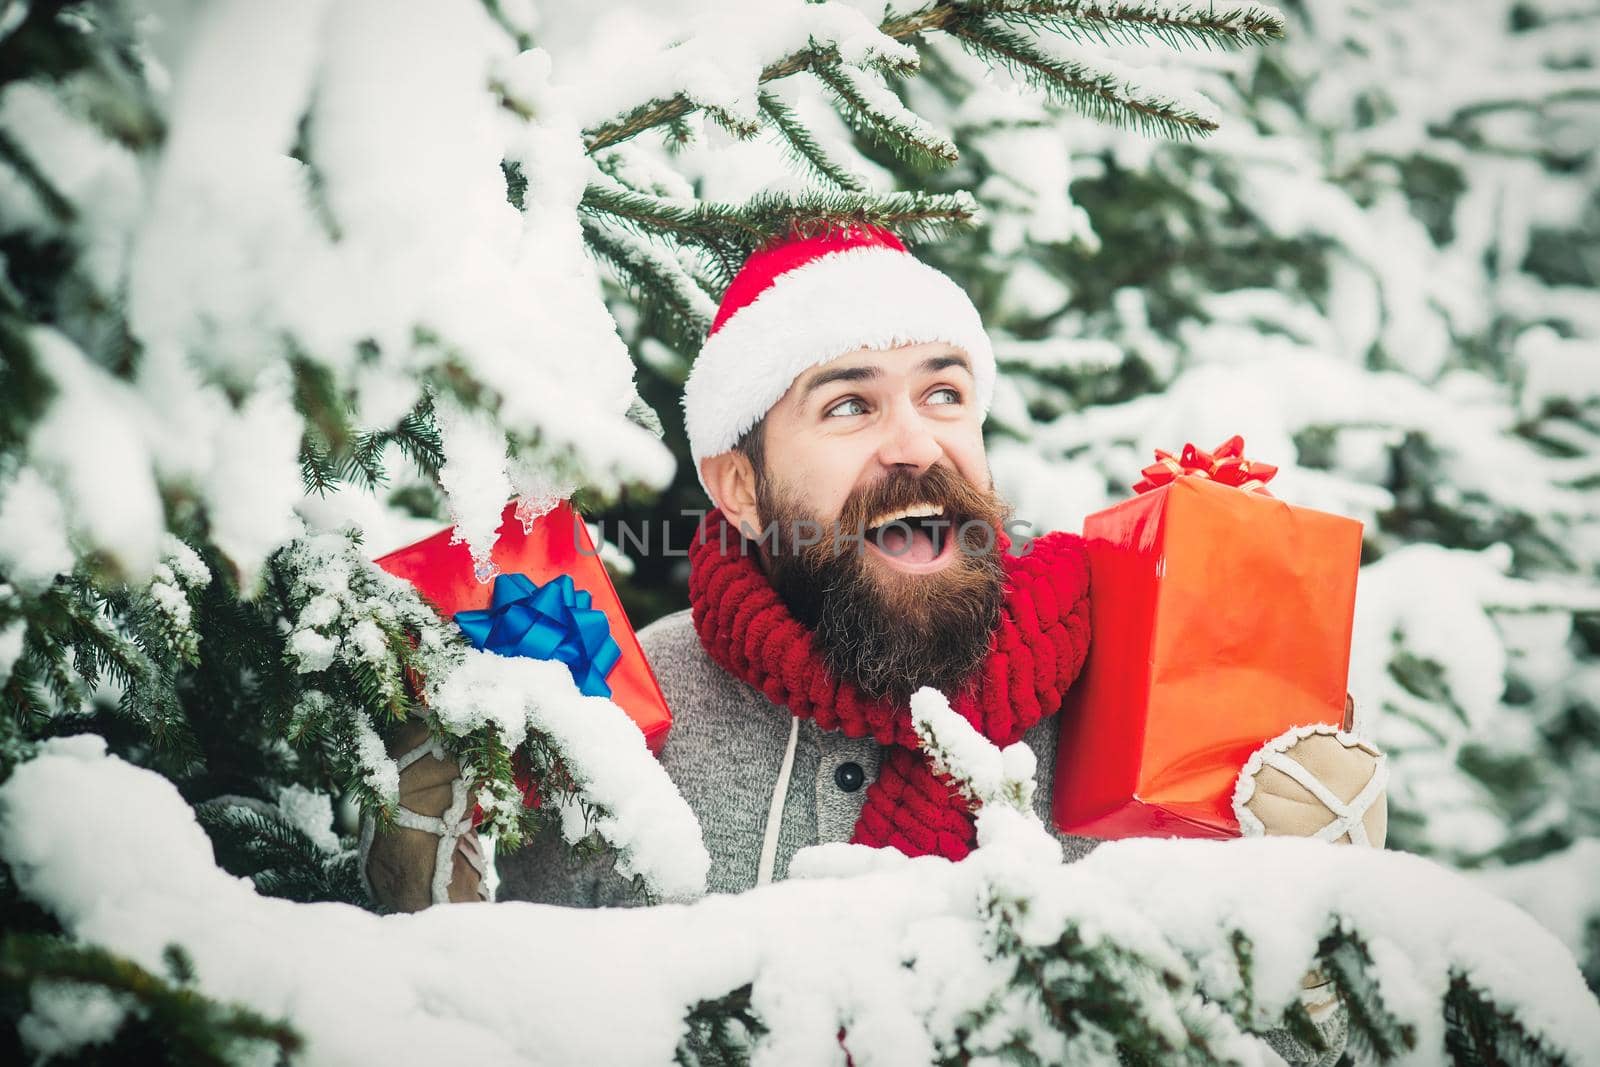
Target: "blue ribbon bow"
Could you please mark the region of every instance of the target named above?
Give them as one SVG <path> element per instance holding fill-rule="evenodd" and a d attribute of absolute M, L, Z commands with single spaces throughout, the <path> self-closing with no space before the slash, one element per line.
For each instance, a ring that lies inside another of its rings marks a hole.
<path fill-rule="evenodd" d="M 563 574 L 540 586 L 523 574 L 502 574 L 496 578 L 489 609 L 457 612 L 453 617 L 475 647 L 503 655 L 557 660 L 566 664 L 584 695 L 610 697 L 611 689 L 605 678 L 621 658 L 621 649 L 611 635 L 607 615 L 591 606 L 591 594 L 576 589 L 570 576 Z"/>

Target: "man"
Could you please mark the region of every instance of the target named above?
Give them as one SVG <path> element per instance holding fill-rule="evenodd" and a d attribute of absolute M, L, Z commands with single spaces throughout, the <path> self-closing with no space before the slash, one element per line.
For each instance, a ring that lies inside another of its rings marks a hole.
<path fill-rule="evenodd" d="M 733 893 L 782 878 L 799 848 L 845 840 L 959 860 L 973 845 L 972 819 L 961 799 L 931 773 L 909 729 L 906 698 L 918 687 L 932 684 L 997 745 L 1023 739 L 1038 757 L 1037 813 L 1049 825 L 1058 708 L 1088 648 L 1088 570 L 1080 538 L 1058 531 L 1006 550 L 1011 510 L 994 491 L 981 434 L 997 375 L 993 353 L 975 309 L 960 289 L 881 229 L 858 228 L 781 242 L 752 256 L 731 286 L 684 390 L 686 423 L 697 474 L 714 505 L 690 549 L 690 607 L 654 622 L 637 635 L 675 718 L 660 760 L 699 819 L 711 859 L 709 890 Z M 583 906 L 641 903 L 604 858 L 578 859 L 553 831 L 498 859 L 500 898 Z M 373 882 L 386 881 L 395 900 L 408 880 L 416 901 L 427 874 L 375 855 Z M 1343 1016 L 1325 990 L 1317 1004 L 1326 1036 L 1342 1048 Z M 458 859 L 451 900 L 472 897 L 473 871 Z M 1068 860 L 1079 858 L 1096 842 L 1062 835 Z M 428 785 L 445 789 L 454 767 L 433 767 Z M 1316 1056 L 1286 1039 L 1279 1050 L 1303 1062 Z"/>

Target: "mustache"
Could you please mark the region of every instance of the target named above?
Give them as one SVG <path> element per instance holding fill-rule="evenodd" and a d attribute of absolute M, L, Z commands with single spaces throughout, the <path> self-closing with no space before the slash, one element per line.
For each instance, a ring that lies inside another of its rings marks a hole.
<path fill-rule="evenodd" d="M 919 472 L 897 467 L 875 481 L 852 492 L 841 508 L 837 522 L 841 532 L 863 533 L 874 517 L 922 504 L 933 504 L 941 507 L 946 528 L 965 542 L 957 547 L 981 552 L 985 533 L 977 528 L 980 524 L 998 531 L 1009 517 L 1009 508 L 992 492 L 981 490 L 954 467 L 937 464 Z"/>

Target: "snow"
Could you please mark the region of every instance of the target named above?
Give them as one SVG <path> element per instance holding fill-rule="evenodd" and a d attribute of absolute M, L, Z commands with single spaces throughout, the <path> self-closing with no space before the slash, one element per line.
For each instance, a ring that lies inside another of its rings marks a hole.
<path fill-rule="evenodd" d="M 696 101 L 746 119 L 756 115 L 760 72 L 768 65 L 811 46 L 836 48 L 845 63 L 858 66 L 884 59 L 913 65 L 918 61 L 914 48 L 879 33 L 876 22 L 843 3 L 806 3 L 801 0 L 773 0 L 756 6 L 735 0 L 699 0 L 665 13 L 629 4 L 599 15 L 584 11 L 580 28 L 590 43 L 605 42 L 574 64 L 561 98 L 585 128 L 595 126 L 651 99 L 668 99 L 683 91 Z M 559 44 L 563 38 L 562 13 L 547 11 L 543 29 Z"/>
<path fill-rule="evenodd" d="M 448 400 L 436 403 L 436 418 L 446 462 L 439 471 L 440 484 L 447 494 L 455 534 L 453 540 L 464 540 L 470 548 L 481 582 L 492 578 L 490 558 L 504 507 L 512 494 L 512 486 L 506 471 L 506 442 L 504 432 L 488 414 L 466 410 Z"/>
<path fill-rule="evenodd" d="M 1097 338 L 1052 338 L 1035 341 L 1005 341 L 996 344 L 996 358 L 1003 364 L 1010 364 L 1042 371 L 1057 369 L 1065 371 L 1078 371 L 1116 368 L 1125 360 L 1125 354 L 1115 343 Z"/>
<path fill-rule="evenodd" d="M 350 399 L 357 430 L 391 426 L 421 400 L 428 373 L 446 367 L 523 442 L 539 441 L 538 459 L 598 488 L 665 484 L 673 470 L 666 447 L 625 418 L 634 395 L 632 363 L 603 302 L 574 211 L 592 169 L 573 118 L 556 106 L 547 57 L 518 53 L 514 41 L 478 4 L 299 2 L 270 17 L 244 3 L 191 10 L 184 3 L 153 0 L 151 17 L 140 22 L 166 135 L 159 147 L 136 156 L 77 115 L 84 103 L 73 91 L 17 82 L 0 94 L 0 120 L 74 212 L 67 237 L 81 245 L 90 288 L 107 301 L 126 301 L 129 331 L 141 354 L 129 386 L 67 348 L 66 337 L 41 331 L 32 339 L 61 394 L 29 445 L 31 463 L 61 493 L 65 528 L 135 575 L 149 574 L 160 529 L 159 490 L 195 498 L 248 594 L 267 555 L 298 532 L 302 419 L 291 400 L 292 373 L 317 373 Z M 8 167 L 0 168 L 7 226 L 54 234 L 59 227 Z M 524 213 L 505 202 L 504 159 L 521 164 L 534 193 Z M 536 124 L 517 119 L 503 107 L 494 80 L 538 105 Z M 39 566 L 60 564 L 59 539 L 40 530 Z M 66 423 L 95 430 L 72 439 L 51 429 Z M 818 24 L 852 17 L 834 12 L 808 19 Z"/>
<path fill-rule="evenodd" d="M 23 651 L 27 629 L 26 620 L 17 619 L 0 626 L 0 688 L 10 679 L 12 672 Z"/>
<path fill-rule="evenodd" d="M 10 582 L 26 592 L 37 593 L 48 587 L 55 577 L 72 569 L 75 557 L 68 536 L 62 502 L 47 480 L 34 467 L 23 467 L 12 478 L 0 481 L 0 561 Z"/>
<path fill-rule="evenodd" d="M 292 508 L 304 492 L 298 455 L 304 426 L 292 403 L 287 375 L 277 375 L 272 385 L 260 384 L 237 412 L 229 412 L 217 430 L 212 460 L 202 485 L 210 506 L 210 537 L 236 567 L 242 591 L 248 596 L 253 593 L 268 556 L 304 529 Z"/>
<path fill-rule="evenodd" d="M 1453 972 L 1465 975 L 1576 1065 L 1598 1062 L 1600 1011 L 1564 947 L 1526 914 L 1435 864 L 1413 856 L 1291 839 L 1232 842 L 1138 840 L 1108 843 L 1075 865 L 1041 861 L 1025 842 L 1038 827 L 1007 806 L 966 863 L 898 856 L 874 870 L 842 877 L 823 862 L 869 850 L 839 845 L 800 858 L 809 876 L 742 894 L 642 909 L 571 910 L 523 903 L 437 907 L 418 914 L 379 917 L 342 904 L 298 905 L 257 895 L 249 883 L 215 869 L 209 841 L 170 782 L 106 755 L 103 740 L 81 736 L 49 741 L 0 788 L 0 845 L 24 894 L 45 904 L 70 933 L 158 970 L 165 945 L 181 943 L 193 960 L 201 991 L 288 1020 L 306 1037 L 305 1062 L 435 1063 L 442 1049 L 465 1059 L 656 1064 L 670 1060 L 687 1006 L 752 982 L 752 1003 L 768 1026 L 753 1063 L 836 1058 L 841 1025 L 852 1056 L 864 1063 L 922 1063 L 958 1047 L 957 1027 L 989 1019 L 965 1046 L 977 1053 L 1014 1038 L 1051 1048 L 1037 1002 L 1007 985 L 1011 970 L 989 957 L 995 935 L 1008 929 L 1028 952 L 1075 928 L 1086 945 L 1108 940 L 1175 977 L 1172 988 L 1152 980 L 1145 1008 L 1150 1025 L 1171 1029 L 1192 988 L 1225 1003 L 1241 993 L 1231 934 L 1242 932 L 1254 945 L 1253 1000 L 1262 1026 L 1296 994 L 1319 935 L 1337 921 L 1362 932 L 1374 957 L 1386 1001 L 1419 1035 L 1417 1063 L 1442 1058 L 1439 995 Z M 1247 1063 L 1271 1063 L 1262 1047 L 1223 1026 L 1220 1041 Z M 52 820 L 60 796 L 74 796 L 82 818 Z"/>
<path fill-rule="evenodd" d="M 332 664 L 340 645 L 340 638 L 322 633 L 314 629 L 305 628 L 296 630 L 290 635 L 287 645 L 287 651 L 294 660 L 296 668 L 300 673 L 314 673 L 328 669 Z"/>
<path fill-rule="evenodd" d="M 1135 101 L 1152 109 L 1168 110 L 1217 127 L 1223 123 L 1223 116 L 1217 105 L 1193 87 L 1189 76 L 1173 69 L 1151 66 L 1134 66 L 1110 57 L 1102 46 L 1086 47 L 1058 36 L 1034 34 L 1031 42 L 1042 52 L 1073 69 L 1076 77 L 1082 81 L 1100 87 L 1120 98 Z"/>
<path fill-rule="evenodd" d="M 277 794 L 277 809 L 282 818 L 301 832 L 320 849 L 329 853 L 338 853 L 341 848 L 339 838 L 333 829 L 333 815 L 331 798 L 326 794 L 295 783 L 278 788 Z"/>
<path fill-rule="evenodd" d="M 381 629 L 373 619 L 367 618 L 359 620 L 344 638 L 344 646 L 357 658 L 376 668 L 382 668 L 389 654 L 387 638 Z"/>
<path fill-rule="evenodd" d="M 311 533 L 331 533 L 352 529 L 360 532 L 364 552 L 373 559 L 437 533 L 441 525 L 439 520 L 430 516 L 419 517 L 388 503 L 385 498 L 391 486 L 410 483 L 414 478 L 396 477 L 398 462 L 389 464 L 391 483 L 375 492 L 350 486 L 324 496 L 306 495 L 296 505 L 295 510 Z"/>
<path fill-rule="evenodd" d="M 149 593 L 157 608 L 166 619 L 170 627 L 176 632 L 189 631 L 192 620 L 192 610 L 186 594 L 172 581 L 173 577 L 169 568 L 163 564 L 158 566 L 156 576 L 149 589 Z"/>
<path fill-rule="evenodd" d="M 1456 759 L 1465 745 L 1486 744 L 1503 754 L 1535 752 L 1540 744 L 1525 713 L 1501 703 L 1511 652 L 1500 619 L 1525 612 L 1570 620 L 1570 612 L 1600 609 L 1600 593 L 1582 583 L 1511 577 L 1509 550 L 1502 544 L 1477 552 L 1416 543 L 1406 546 L 1363 568 L 1358 581 L 1349 688 L 1357 708 L 1357 733 L 1365 733 L 1396 758 L 1390 802 L 1429 815 L 1431 841 L 1437 846 L 1468 857 L 1485 854 L 1505 840 L 1506 824 L 1487 810 L 1491 806 L 1472 780 L 1462 775 Z M 1391 664 L 1400 648 L 1435 665 L 1447 696 L 1443 703 L 1424 699 L 1406 688 L 1392 673 Z"/>
<path fill-rule="evenodd" d="M 953 161 L 957 158 L 958 152 L 946 135 L 932 127 L 926 120 L 907 107 L 888 87 L 879 72 L 848 67 L 840 67 L 839 78 L 879 121 L 907 131 L 919 145 L 926 146 L 930 155 Z"/>
<path fill-rule="evenodd" d="M 187 588 L 198 590 L 208 585 L 213 577 L 210 570 L 195 550 L 178 538 L 169 534 L 163 544 L 163 566 L 167 567 L 175 580 Z"/>
<path fill-rule="evenodd" d="M 30 1011 L 18 1021 L 17 1036 L 40 1057 L 52 1057 L 72 1052 L 86 1045 L 106 1044 L 116 1033 L 128 1014 L 128 1008 L 119 997 L 102 988 L 67 982 L 39 982 L 30 991 Z"/>
<path fill-rule="evenodd" d="M 363 778 L 383 802 L 390 805 L 398 803 L 399 795 L 399 769 L 394 760 L 390 759 L 382 739 L 364 716 L 353 716 L 352 723 L 356 744 L 355 756 Z M 316 694 L 325 701 L 325 694 Z"/>
<path fill-rule="evenodd" d="M 73 237 L 83 241 L 83 262 L 93 283 L 103 290 L 113 289 L 127 252 L 129 229 L 136 219 L 140 188 L 137 160 L 126 148 L 102 136 L 96 127 L 81 115 L 81 103 L 75 108 L 38 84 L 26 81 L 11 81 L 0 94 L 0 125 L 21 151 L 80 215 L 72 224 Z M 52 232 L 47 211 L 32 192 L 19 183 L 0 195 L 0 233 L 28 229 L 42 237 Z M 7 176 L 13 173 L 8 166 L 1 168 Z"/>
<path fill-rule="evenodd" d="M 956 133 L 966 161 L 986 169 L 980 272 L 1000 279 L 1002 313 L 1053 319 L 1041 339 L 1008 342 L 993 418 L 1014 433 L 990 442 L 992 470 L 1033 529 L 1070 528 L 1122 495 L 1152 451 L 1244 432 L 1251 453 L 1283 466 L 1273 491 L 1295 503 L 1355 515 L 1368 525 L 1350 683 L 1363 724 L 1396 758 L 1395 807 L 1427 820 L 1427 847 L 1476 858 L 1535 826 L 1569 833 L 1600 770 L 1592 753 L 1564 752 L 1538 808 L 1511 828 L 1502 802 L 1459 763 L 1469 744 L 1544 767 L 1543 730 L 1562 709 L 1600 704 L 1600 673 L 1572 639 L 1572 613 L 1597 610 L 1592 584 L 1540 574 L 1515 531 L 1534 526 L 1587 576 L 1600 552 L 1594 433 L 1546 412 L 1595 400 L 1600 297 L 1528 272 L 1536 236 L 1578 233 L 1593 205 L 1593 166 L 1547 166 L 1550 156 L 1576 161 L 1595 141 L 1592 12 L 1574 0 L 1522 5 L 1553 22 L 1533 32 L 1505 33 L 1512 0 L 1462 10 L 1441 0 L 1387 6 L 1366 1 L 1300 12 L 1267 62 L 1304 91 L 1260 101 L 1253 54 L 1191 51 L 1151 69 L 1149 48 L 1056 48 L 1138 92 L 1184 100 L 1225 120 L 1197 154 L 1065 114 L 935 36 L 932 51 L 972 89 L 948 102 L 918 79 L 906 95 L 916 113 Z M 296 453 L 302 428 L 283 369 L 292 357 L 330 376 L 360 430 L 393 425 L 441 372 L 478 387 L 492 419 L 476 441 L 447 440 L 452 517 L 481 554 L 508 496 L 668 482 L 671 456 L 625 414 L 635 395 L 631 363 L 575 224 L 577 199 L 597 175 L 582 151 L 582 132 L 651 97 L 686 92 L 735 116 L 753 116 L 761 66 L 815 40 L 836 41 L 851 64 L 915 58 L 874 29 L 892 4 L 680 0 L 666 5 L 499 5 L 545 47 L 520 54 L 478 4 L 301 2 L 278 8 L 155 0 L 140 43 L 169 135 L 141 157 L 98 132 L 74 84 L 13 82 L 0 91 L 0 124 L 74 209 L 60 228 L 10 167 L 0 163 L 0 230 L 79 244 L 89 301 L 126 301 L 139 358 L 130 381 L 110 372 L 90 330 L 36 331 L 30 338 L 58 391 L 17 465 L 0 468 L 0 572 L 30 598 L 91 549 L 141 580 L 176 632 L 189 624 L 189 593 L 210 579 L 198 557 L 170 555 L 162 498 L 196 508 L 249 591 L 265 555 L 309 525 L 313 535 L 358 525 L 373 556 L 433 530 L 363 491 L 302 498 Z M 1071 190 L 1117 166 L 1154 183 L 1142 226 L 1185 260 L 1270 236 L 1304 249 L 1327 290 L 1287 267 L 1268 281 L 1217 293 L 1203 263 L 1176 272 L 1177 302 L 1161 277 L 1114 291 L 1109 308 L 1061 308 L 1074 294 L 1050 244 L 1113 258 Z M 674 158 L 649 136 L 621 145 L 618 171 L 671 197 L 739 198 L 798 179 L 771 138 L 740 142 L 695 114 L 696 143 Z M 1390 491 L 1396 451 L 1409 436 L 1436 452 L 1436 500 L 1509 540 L 1477 552 L 1404 544 L 1380 517 L 1408 500 Z M 913 1003 L 976 1007 L 989 986 L 981 942 L 930 931 L 972 928 L 964 912 L 928 916 L 910 979 L 889 968 L 858 983 L 910 981 Z M 1574 947 L 1592 892 L 1593 848 L 1586 841 L 1547 861 L 1473 876 L 1529 908 Z M 291 652 L 308 671 L 385 653 L 378 616 L 359 617 L 343 571 L 291 624 Z M 820 1027 L 775 1035 L 770 1048 L 837 1055 L 825 1029 L 835 972 L 796 946 L 759 995 Z M 892 178 L 857 154 L 813 78 L 771 84 L 840 160 L 882 190 Z M 1464 185 L 1437 240 L 1397 175 L 1408 159 L 1448 165 Z M 1422 1004 L 1443 973 L 1394 937 L 1371 948 L 1399 1003 Z M 1124 403 L 1091 403 L 1039 379 L 1098 371 L 1140 379 L 1139 360 L 1163 389 Z M 885 1007 L 850 1019 L 853 1034 L 928 1060 L 920 1032 Z M 363 771 L 381 795 L 396 795 L 394 768 L 370 722 L 354 723 Z M 461 715 L 525 729 L 528 710 L 474 690 Z M 38 1042 L 54 1019 L 98 1014 L 55 989 L 34 1003 Z M 1444 693 L 1423 698 L 1394 677 L 1403 657 L 1432 664 Z M 505 204 L 500 159 L 515 160 L 530 179 L 526 214 Z M 0 627 L 0 679 L 12 671 L 26 632 L 20 620 Z M 1296 463 L 1296 440 L 1327 435 L 1329 468 Z M 862 876 L 897 878 L 894 857 L 854 854 Z M 544 725 L 568 727 L 581 708 L 562 687 Z M 980 1029 L 997 1040 L 1023 1012 L 1013 1006 Z M 1531 705 L 1506 704 L 1508 675 L 1535 692 Z M 650 349 L 639 354 L 670 377 L 682 359 Z M 1508 359 L 1509 384 L 1472 369 L 1485 360 Z M 638 255 L 678 263 L 672 250 L 638 241 Z M 595 781 L 611 789 L 626 773 L 603 763 Z M 529 126 L 504 108 L 500 94 L 536 117 Z M 545 940 L 576 953 L 585 943 L 559 934 Z M 1239 237 L 1205 230 L 1224 216 Z M 1417 880 L 1450 898 L 1460 887 Z M 482 980 L 460 962 L 465 989 Z M 329 703 L 312 689 L 304 712 Z"/>
<path fill-rule="evenodd" d="M 992 744 L 965 719 L 953 711 L 945 695 L 931 687 L 922 687 L 911 695 L 910 704 L 913 726 L 921 748 L 928 756 L 935 773 L 948 776 L 958 782 L 963 792 L 984 811 L 992 805 L 1008 805 L 1020 812 L 1031 813 L 1037 766 L 1036 757 L 1028 746 L 1019 742 L 1001 749 Z"/>
<path fill-rule="evenodd" d="M 1514 351 L 1523 373 L 1518 409 L 1527 417 L 1538 416 L 1547 402 L 1554 400 L 1566 400 L 1578 405 L 1600 399 L 1600 348 L 1594 338 L 1576 339 L 1563 338 L 1547 326 L 1536 326 L 1525 331 L 1517 338 Z"/>
<path fill-rule="evenodd" d="M 1512 432 L 1512 418 L 1501 387 L 1473 372 L 1456 372 L 1455 383 L 1476 382 L 1491 391 L 1479 397 L 1452 395 L 1399 372 L 1373 372 L 1279 336 L 1259 338 L 1239 327 L 1223 323 L 1189 329 L 1186 345 L 1195 365 L 1181 373 L 1162 394 L 1149 394 L 1124 403 L 1099 405 L 1032 430 L 1032 442 L 1039 450 L 1062 452 L 1080 449 L 1102 452 L 1115 443 L 1132 443 L 1128 467 L 1105 471 L 1117 483 L 1131 485 L 1156 448 L 1171 450 L 1190 440 L 1206 448 L 1237 432 L 1244 436 L 1248 453 L 1280 466 L 1272 491 L 1298 505 L 1352 515 L 1374 527 L 1377 510 L 1387 506 L 1388 493 L 1345 477 L 1321 476 L 1296 466 L 1293 434 L 1309 427 L 1407 429 L 1427 438 L 1442 454 L 1441 479 L 1465 492 L 1478 493 L 1502 508 L 1555 518 L 1585 519 L 1598 513 L 1593 496 L 1566 483 L 1581 475 L 1584 461 L 1552 459 Z"/>
<path fill-rule="evenodd" d="M 69 527 L 90 545 L 107 553 L 133 581 L 149 577 L 157 565 L 166 528 L 159 491 L 151 471 L 149 453 L 139 427 L 123 417 L 128 410 L 137 406 L 128 386 L 90 362 L 70 339 L 49 327 L 35 327 L 28 338 L 58 391 L 45 414 L 34 426 L 27 448 L 32 462 L 49 479 L 60 496 Z"/>
<path fill-rule="evenodd" d="M 1521 907 L 1532 915 L 1579 957 L 1588 950 L 1589 931 L 1596 914 L 1590 889 L 1600 878 L 1600 839 L 1583 838 L 1562 850 L 1539 859 L 1509 867 L 1491 868 L 1470 872 L 1468 876 L 1481 887 Z"/>
<path fill-rule="evenodd" d="M 664 900 L 692 899 L 704 893 L 709 861 L 697 820 L 669 778 L 651 754 L 640 731 L 621 709 L 607 698 L 586 696 L 579 691 L 566 665 L 557 661 L 505 656 L 468 649 L 464 662 L 442 678 L 429 678 L 427 703 L 447 731 L 461 736 L 482 725 L 493 726 L 510 747 L 520 744 L 530 728 L 552 740 L 580 793 L 561 802 L 563 836 L 574 843 L 596 830 L 618 853 L 617 868 L 625 877 L 641 875 L 652 892 Z M 601 809 L 592 820 L 584 803 Z"/>

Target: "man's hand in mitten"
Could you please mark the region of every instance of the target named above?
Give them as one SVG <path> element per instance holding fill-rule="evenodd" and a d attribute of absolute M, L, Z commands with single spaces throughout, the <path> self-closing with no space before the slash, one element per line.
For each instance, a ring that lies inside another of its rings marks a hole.
<path fill-rule="evenodd" d="M 363 871 L 373 897 L 388 911 L 417 911 L 446 900 L 453 903 L 488 899 L 482 876 L 486 865 L 477 836 L 471 827 L 473 796 L 461 781 L 458 763 L 438 746 L 430 746 L 429 730 L 421 720 L 410 720 L 400 726 L 388 742 L 389 754 L 401 763 L 396 825 L 378 832 L 369 816 L 363 820 Z"/>
<path fill-rule="evenodd" d="M 1234 803 L 1243 836 L 1302 836 L 1382 847 L 1386 836 L 1387 820 L 1385 759 L 1375 746 L 1351 733 L 1322 724 L 1294 728 L 1268 742 L 1252 756 L 1241 773 Z M 1346 725 L 1353 711 L 1353 701 L 1347 694 Z"/>
<path fill-rule="evenodd" d="M 1266 743 L 1246 762 L 1235 791 L 1234 806 L 1244 836 L 1299 836 L 1383 848 L 1387 830 L 1386 759 L 1375 746 L 1346 731 L 1353 723 L 1354 701 L 1347 693 L 1344 730 L 1321 724 L 1294 728 Z M 1328 980 L 1320 971 L 1312 971 L 1303 982 L 1303 1001 L 1316 1019 L 1332 1011 L 1338 1000 Z"/>

